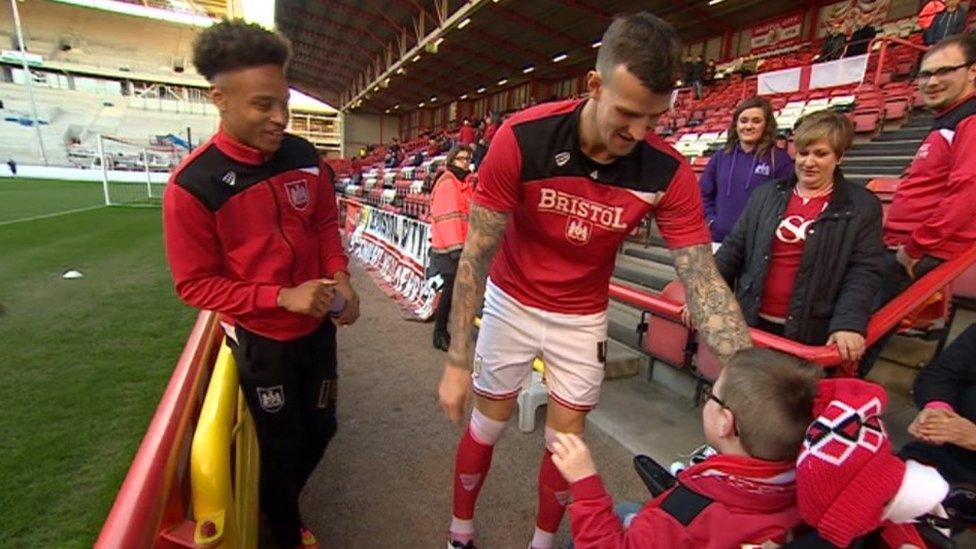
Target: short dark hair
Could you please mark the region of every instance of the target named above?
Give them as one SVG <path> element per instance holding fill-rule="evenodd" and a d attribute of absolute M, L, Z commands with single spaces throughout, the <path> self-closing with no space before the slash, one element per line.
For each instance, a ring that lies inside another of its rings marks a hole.
<path fill-rule="evenodd" d="M 796 459 L 806 431 L 812 421 L 812 408 L 822 370 L 795 357 L 768 349 L 750 348 L 736 352 L 725 370 L 725 379 L 720 397 L 734 415 L 742 446 L 750 456 L 767 461 L 788 461 Z"/>
<path fill-rule="evenodd" d="M 198 35 L 193 45 L 193 63 L 200 74 L 210 82 L 220 73 L 265 65 L 276 65 L 284 68 L 290 56 L 290 46 L 287 39 L 256 24 L 248 23 L 241 19 L 226 19 L 207 28 Z"/>
<path fill-rule="evenodd" d="M 651 91 L 660 94 L 669 92 L 673 89 L 681 68 L 681 43 L 676 32 L 667 22 L 647 12 L 640 12 L 628 15 L 617 16 L 603 35 L 596 62 L 596 67 L 605 81 L 609 81 L 616 66 L 623 65 Z"/>
<path fill-rule="evenodd" d="M 951 46 L 958 46 L 964 53 L 967 64 L 971 64 L 976 63 L 976 32 L 970 31 L 971 32 L 948 36 L 931 46 L 924 56 L 927 57 L 933 53 Z"/>

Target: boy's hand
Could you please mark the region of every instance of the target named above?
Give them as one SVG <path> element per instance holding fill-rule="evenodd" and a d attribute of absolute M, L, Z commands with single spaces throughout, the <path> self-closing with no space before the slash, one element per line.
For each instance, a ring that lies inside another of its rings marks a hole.
<path fill-rule="evenodd" d="M 597 473 L 590 451 L 578 435 L 569 433 L 559 433 L 554 444 L 553 462 L 564 477 L 571 484 Z"/>

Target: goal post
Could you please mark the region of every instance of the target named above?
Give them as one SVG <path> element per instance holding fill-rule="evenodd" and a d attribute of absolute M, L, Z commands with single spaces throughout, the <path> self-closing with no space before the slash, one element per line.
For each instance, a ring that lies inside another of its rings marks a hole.
<path fill-rule="evenodd" d="M 138 143 L 99 133 L 97 137 L 97 149 L 92 158 L 92 168 L 100 170 L 103 187 L 105 205 L 121 205 L 140 206 L 161 204 L 162 194 L 170 172 L 178 165 L 180 155 L 174 148 Z"/>

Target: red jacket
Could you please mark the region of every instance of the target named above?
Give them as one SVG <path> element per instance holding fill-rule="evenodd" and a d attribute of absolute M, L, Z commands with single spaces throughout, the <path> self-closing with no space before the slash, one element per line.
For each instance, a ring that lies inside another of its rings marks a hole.
<path fill-rule="evenodd" d="M 687 498 L 669 497 L 676 493 L 676 489 L 669 490 L 645 505 L 625 530 L 613 511 L 613 503 L 597 474 L 570 485 L 572 502 L 568 507 L 574 546 L 579 549 L 654 548 L 738 548 L 744 543 L 755 544 L 771 541 L 782 544 L 801 521 L 796 501 L 794 462 L 773 463 L 746 457 L 717 455 L 682 472 L 678 478 L 680 484 L 694 492 L 690 506 Z M 676 505 L 685 510 L 697 507 L 697 514 L 685 514 L 675 510 Z M 689 492 L 684 491 L 678 496 L 686 496 Z"/>
<path fill-rule="evenodd" d="M 438 253 L 446 253 L 463 248 L 468 230 L 468 218 L 471 200 L 474 193 L 474 189 L 467 179 L 461 181 L 450 169 L 446 169 L 435 184 L 432 193 L 430 207 L 430 214 L 432 218 L 431 235 L 433 250 Z"/>
<path fill-rule="evenodd" d="M 310 143 L 287 133 L 278 151 L 266 160 L 259 151 L 235 141 L 222 130 L 209 141 L 192 152 L 173 173 L 163 197 L 163 222 L 165 246 L 177 293 L 183 301 L 195 307 L 221 312 L 225 321 L 276 340 L 290 340 L 312 332 L 321 324 L 321 319 L 289 312 L 277 306 L 277 295 L 282 287 L 292 287 L 314 278 L 331 277 L 338 271 L 347 271 L 348 263 L 338 231 L 337 211 L 331 172 Z"/>
<path fill-rule="evenodd" d="M 976 219 L 971 208 L 976 200 L 976 96 L 970 96 L 958 104 L 938 114 L 933 123 L 933 128 L 923 142 L 897 189 L 885 222 L 884 244 L 894 247 L 904 244 L 907 255 L 917 259 L 927 254 L 942 259 L 950 259 L 976 243 Z"/>
<path fill-rule="evenodd" d="M 462 125 L 459 131 L 458 136 L 458 140 L 459 144 L 466 145 L 470 145 L 474 143 L 476 133 L 474 127 L 470 125 Z"/>

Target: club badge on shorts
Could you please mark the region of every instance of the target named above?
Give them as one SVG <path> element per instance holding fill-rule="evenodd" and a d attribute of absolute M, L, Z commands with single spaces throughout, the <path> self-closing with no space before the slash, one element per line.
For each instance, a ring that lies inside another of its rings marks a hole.
<path fill-rule="evenodd" d="M 283 384 L 269 387 L 257 387 L 257 392 L 259 404 L 264 411 L 268 413 L 275 413 L 282 409 L 285 403 L 285 397 L 283 389 Z"/>
<path fill-rule="evenodd" d="M 284 184 L 290 204 L 297 210 L 304 211 L 309 203 L 309 195 L 307 185 L 305 179 L 295 181 Z"/>

